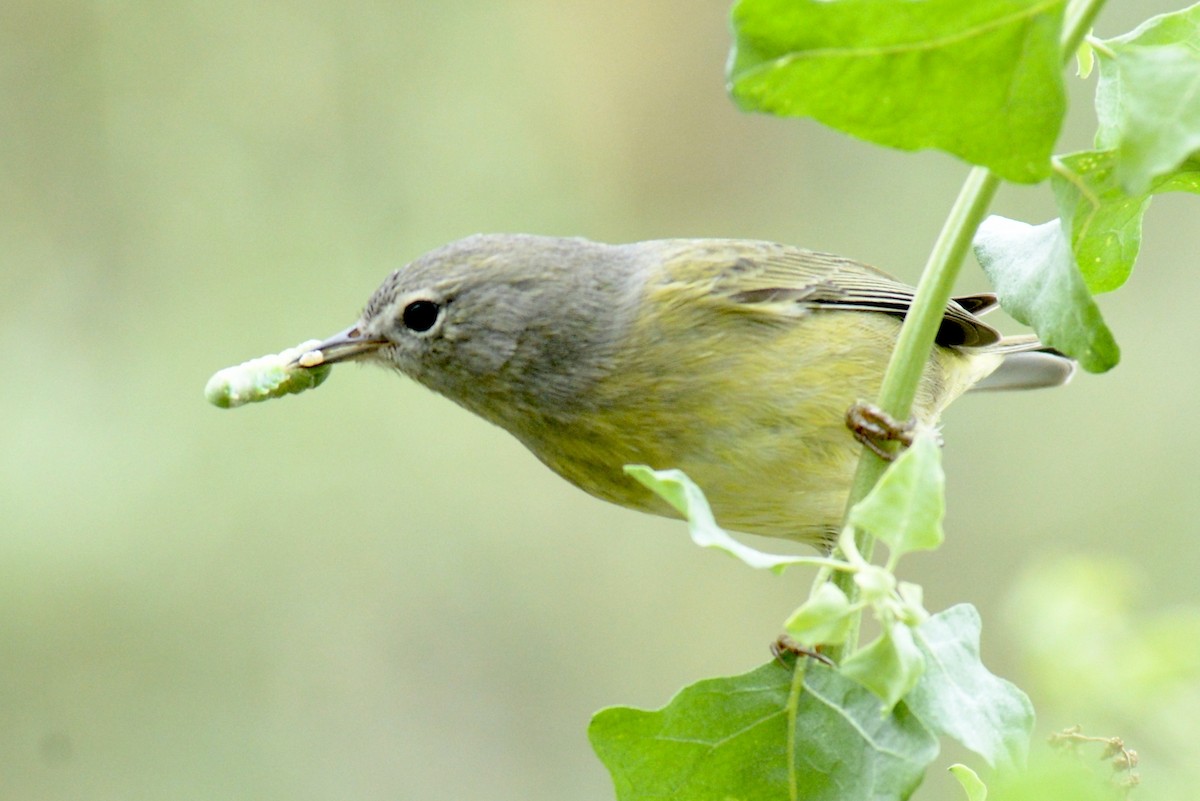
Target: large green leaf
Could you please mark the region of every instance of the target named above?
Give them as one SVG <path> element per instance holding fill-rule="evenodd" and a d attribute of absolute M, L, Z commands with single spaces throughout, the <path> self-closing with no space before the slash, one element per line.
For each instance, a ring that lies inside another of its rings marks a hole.
<path fill-rule="evenodd" d="M 1129 34 L 1100 42 L 1095 49 L 1101 73 L 1095 102 L 1100 125 L 1096 142 L 1099 150 L 1115 149 L 1118 156 L 1116 166 L 1117 181 L 1132 195 L 1146 194 L 1154 178 L 1171 172 L 1200 148 L 1200 3 L 1180 12 L 1153 17 Z"/>
<path fill-rule="evenodd" d="M 915 3 L 890 0 L 738 0 L 732 12 L 735 42 L 727 71 L 732 95 L 742 108 L 785 116 L 806 116 L 865 140 L 906 150 L 938 148 L 1018 182 L 1035 182 L 1048 176 L 1052 151 L 1065 110 L 1059 37 L 1065 0 L 924 0 Z"/>
<path fill-rule="evenodd" d="M 769 663 L 744 675 L 704 680 L 682 690 L 664 709 L 651 711 L 620 707 L 602 710 L 593 719 L 588 733 L 594 748 L 612 775 L 619 801 L 665 801 L 672 798 L 693 801 L 727 801 L 789 798 L 789 785 L 794 781 L 795 797 L 811 801 L 844 801 L 848 799 L 899 800 L 909 798 L 938 752 L 937 740 L 901 702 L 888 714 L 881 714 L 879 698 L 821 663 L 808 663 L 790 738 L 787 707 L 794 673 L 778 663 Z"/>
<path fill-rule="evenodd" d="M 915 639 L 924 656 L 925 670 L 905 701 L 931 730 L 956 740 L 982 757 L 995 767 L 1003 769 L 1021 768 L 1025 764 L 1034 723 L 1033 707 L 1025 693 L 1009 682 L 990 673 L 980 661 L 981 620 L 976 609 L 968 604 L 959 604 L 931 617 L 915 629 Z"/>
<path fill-rule="evenodd" d="M 1078 360 L 1085 369 L 1096 373 L 1110 369 L 1119 361 L 1119 349 L 1090 294 L 1077 266 L 1059 219 L 1037 226 L 992 215 L 978 229 L 974 243 L 975 254 L 999 295 L 1003 308 L 1017 320 L 1034 328 L 1044 343 Z"/>

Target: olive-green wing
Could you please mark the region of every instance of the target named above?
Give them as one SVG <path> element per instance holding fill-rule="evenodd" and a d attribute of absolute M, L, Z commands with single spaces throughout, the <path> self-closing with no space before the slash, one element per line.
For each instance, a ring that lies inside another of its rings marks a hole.
<path fill-rule="evenodd" d="M 795 303 L 802 307 L 876 312 L 905 317 L 914 297 L 913 288 L 866 264 L 835 255 L 770 243 L 731 241 L 714 244 L 708 254 L 717 272 L 711 290 L 741 305 Z M 974 316 L 996 306 L 997 300 L 993 294 L 977 294 L 954 299 L 947 307 L 936 341 L 945 346 L 981 347 L 993 344 L 1001 339 L 1001 333 Z"/>

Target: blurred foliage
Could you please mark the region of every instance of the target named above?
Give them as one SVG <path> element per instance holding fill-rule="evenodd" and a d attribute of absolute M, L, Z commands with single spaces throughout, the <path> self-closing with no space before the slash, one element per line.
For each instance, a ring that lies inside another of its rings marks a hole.
<path fill-rule="evenodd" d="M 684 681 L 761 664 L 782 620 L 806 590 L 808 576 L 765 577 L 690 545 L 684 525 L 605 506 L 556 479 L 505 435 L 411 384 L 380 372 L 345 370 L 318 392 L 228 414 L 203 402 L 203 382 L 216 368 L 344 328 L 385 272 L 439 243 L 474 231 L 518 230 L 620 241 L 662 236 L 757 236 L 841 252 L 914 277 L 965 170 L 947 156 L 885 152 L 806 124 L 738 114 L 723 91 L 723 60 L 729 44 L 727 4 L 538 2 L 214 4 L 8 0 L 0 9 L 0 328 L 8 355 L 0 422 L 0 798 L 610 799 L 612 785 L 585 740 L 590 713 L 615 702 L 658 707 Z M 1200 380 L 1178 353 L 1197 337 L 1194 204 L 1165 195 L 1147 220 L 1140 270 L 1118 297 L 1102 298 L 1105 317 L 1121 334 L 1123 365 L 1054 393 L 966 398 L 947 416 L 948 542 L 938 554 L 909 557 L 931 610 L 970 599 L 988 620 L 1017 574 L 1055 549 L 1135 562 L 1154 592 L 1132 629 L 1196 598 L 1200 498 L 1192 487 L 1200 433 L 1180 422 Z M 1173 716 L 1159 695 L 1163 730 L 1139 743 L 1127 723 L 1135 704 L 1169 687 L 1132 672 L 1126 681 L 1052 722 L 1048 698 L 1035 696 L 1044 725 L 1122 734 L 1143 752 L 1143 782 L 1187 771 L 1159 742 L 1195 743 L 1196 717 Z M 1015 659 L 1033 629 L 992 630 L 983 643 L 985 663 L 1023 686 L 1037 687 L 1039 664 Z M 1098 33 L 1111 36 L 1174 4 L 1111 0 Z M 1015 216 L 1055 216 L 1046 192 L 1006 189 L 995 210 Z M 1092 120 L 1069 119 L 1063 149 L 1087 147 Z M 962 797 L 949 775 L 922 788 L 923 799 Z M 1072 80 L 1073 115 L 1087 109 L 1092 86 Z M 1121 643 L 1084 665 L 1100 676 Z M 968 270 L 964 289 L 982 289 L 983 275 Z"/>
<path fill-rule="evenodd" d="M 1195 758 L 1200 725 L 1200 604 L 1146 607 L 1159 599 L 1147 598 L 1146 576 L 1125 560 L 1056 556 L 1030 567 L 1016 584 L 1004 610 L 1010 628 L 1022 644 L 1023 673 L 1031 677 L 1026 687 L 1033 697 L 1043 726 L 1058 730 L 1077 724 L 1088 735 L 1118 736 L 1141 756 L 1140 777 L 1146 799 L 1191 799 L 1200 785 L 1200 765 Z"/>

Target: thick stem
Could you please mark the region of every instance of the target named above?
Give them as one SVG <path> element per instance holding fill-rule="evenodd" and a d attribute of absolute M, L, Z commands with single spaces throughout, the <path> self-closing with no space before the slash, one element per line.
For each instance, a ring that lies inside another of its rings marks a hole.
<path fill-rule="evenodd" d="M 887 413 L 899 420 L 907 419 L 957 275 L 975 232 L 982 220 L 1001 181 L 983 167 L 974 167 L 969 174 L 936 241 L 921 277 L 911 309 L 905 319 L 883 380 L 877 404 Z M 1070 61 L 1106 0 L 1074 0 L 1067 8 L 1061 40 L 1064 64 Z M 847 510 L 866 496 L 886 467 L 886 462 L 869 449 L 864 448 L 849 496 Z M 829 579 L 853 601 L 858 595 L 853 573 L 836 573 Z M 855 619 L 855 626 L 845 645 L 830 649 L 829 656 L 839 662 L 846 651 L 857 648 L 859 614 Z M 862 531 L 856 531 L 855 542 L 862 555 L 869 560 L 873 552 L 874 538 Z"/>
<path fill-rule="evenodd" d="M 885 412 L 900 420 L 907 419 L 956 278 L 973 236 L 1000 184 L 1000 179 L 982 167 L 975 167 L 970 172 L 936 241 L 917 287 L 913 304 L 903 324 L 881 388 L 878 404 Z M 887 466 L 887 462 L 865 447 L 849 494 L 848 509 L 867 495 Z M 854 620 L 854 627 L 843 646 L 830 649 L 829 656 L 838 663 L 847 649 L 852 650 L 856 647 L 861 612 Z M 853 573 L 837 573 L 830 579 L 853 601 L 858 597 Z M 875 539 L 861 529 L 854 533 L 856 547 L 866 560 L 871 560 Z"/>

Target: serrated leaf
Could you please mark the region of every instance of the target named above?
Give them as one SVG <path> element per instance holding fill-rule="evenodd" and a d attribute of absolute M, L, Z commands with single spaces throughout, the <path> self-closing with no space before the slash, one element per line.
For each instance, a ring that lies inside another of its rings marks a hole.
<path fill-rule="evenodd" d="M 839 644 L 844 642 L 854 623 L 854 617 L 849 600 L 843 591 L 829 581 L 818 586 L 809 599 L 791 615 L 785 623 L 785 631 L 800 643 L 810 646 Z"/>
<path fill-rule="evenodd" d="M 842 801 L 859 798 L 877 801 L 901 801 L 910 797 L 939 750 L 936 740 L 901 703 L 888 715 L 881 715 L 878 698 L 823 664 L 807 664 L 793 729 L 794 745 L 790 761 L 787 704 L 794 673 L 775 662 L 739 676 L 704 680 L 682 690 L 662 709 L 650 711 L 619 707 L 598 712 L 587 732 L 594 749 L 612 775 L 618 801 L 788 799 L 790 778 L 794 778 L 796 797 L 811 801 Z"/>
<path fill-rule="evenodd" d="M 967 801 L 987 801 L 987 787 L 975 771 L 963 764 L 956 763 L 948 769 L 963 789 L 967 797 Z"/>
<path fill-rule="evenodd" d="M 1119 360 L 1119 349 L 1090 294 L 1077 266 L 1059 220 L 1035 226 L 993 215 L 987 218 L 977 231 L 974 242 L 975 255 L 997 291 L 1004 309 L 1017 320 L 1034 328 L 1044 343 L 1078 360 L 1090 372 L 1102 372 L 1112 368 Z"/>
<path fill-rule="evenodd" d="M 868 689 L 882 701 L 884 710 L 890 710 L 913 689 L 925 669 L 925 657 L 914 641 L 911 628 L 902 623 L 892 623 L 884 629 L 883 634 L 871 643 L 850 655 L 841 665 L 842 673 Z"/>
<path fill-rule="evenodd" d="M 918 433 L 914 441 L 887 469 L 870 493 L 850 511 L 849 522 L 866 531 L 887 544 L 894 558 L 911 551 L 936 549 L 943 541 L 944 494 L 945 478 L 941 465 L 940 447 L 932 430 L 925 430 Z"/>
<path fill-rule="evenodd" d="M 925 659 L 925 671 L 905 701 L 931 730 L 954 739 L 999 769 L 1019 768 L 1025 765 L 1034 723 L 1033 707 L 1025 693 L 1011 683 L 989 672 L 980 659 L 981 622 L 977 610 L 969 604 L 959 604 L 935 615 L 915 629 L 916 642 Z"/>
<path fill-rule="evenodd" d="M 1200 192 L 1200 164 L 1185 162 L 1179 169 L 1151 180 L 1146 193 L 1130 195 L 1120 185 L 1116 176 L 1116 151 L 1084 151 L 1060 157 L 1052 181 L 1064 229 L 1070 231 L 1071 245 L 1077 264 L 1090 292 L 1097 293 L 1118 289 L 1130 275 L 1140 247 L 1142 219 L 1153 194 L 1175 191 Z"/>
<path fill-rule="evenodd" d="M 672 505 L 687 521 L 691 537 L 698 546 L 722 550 L 754 568 L 781 571 L 789 565 L 812 561 L 810 557 L 770 554 L 759 551 L 736 540 L 718 525 L 702 490 L 682 471 L 677 469 L 655 470 L 643 465 L 625 465 L 624 471 Z"/>
<path fill-rule="evenodd" d="M 1118 182 L 1131 194 L 1145 194 L 1154 178 L 1171 172 L 1200 148 L 1200 4 L 1187 9 L 1151 18 L 1129 34 L 1100 42 L 1096 50 L 1100 71 L 1096 102 L 1099 125 L 1096 141 L 1098 150 L 1116 149 L 1118 156 L 1116 168 Z"/>
<path fill-rule="evenodd" d="M 1052 150 L 1065 110 L 1059 37 L 1065 0 L 924 0 L 920 2 L 879 2 L 875 0 L 738 0 L 732 13 L 735 43 L 727 69 L 731 95 L 743 109 L 785 116 L 806 116 L 862 139 L 905 150 L 939 148 L 1015 182 L 1036 182 L 1048 175 Z"/>

